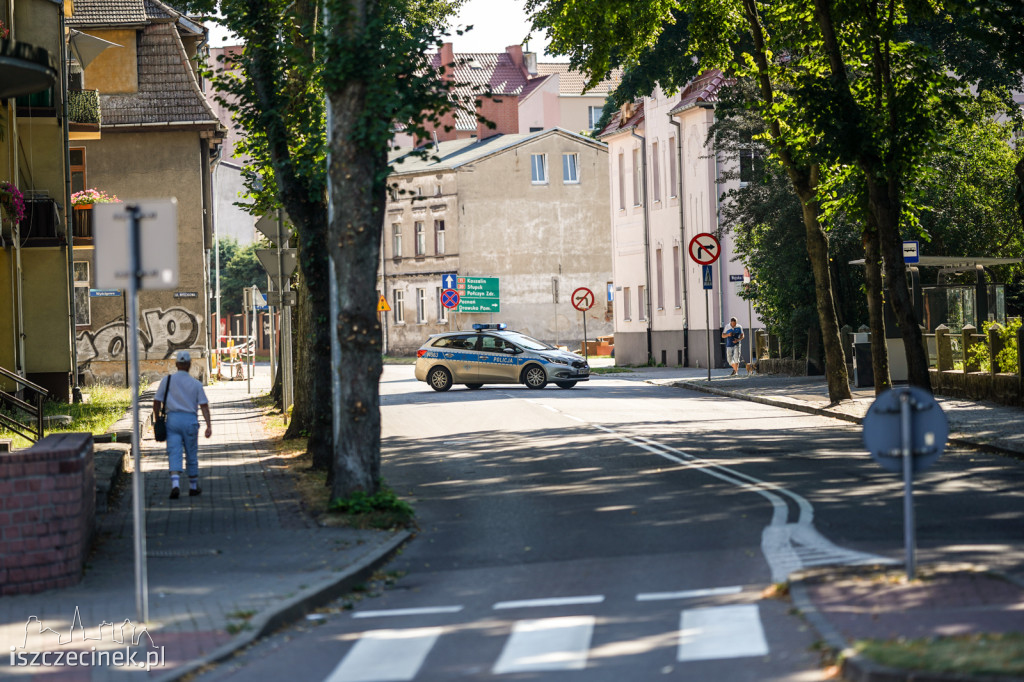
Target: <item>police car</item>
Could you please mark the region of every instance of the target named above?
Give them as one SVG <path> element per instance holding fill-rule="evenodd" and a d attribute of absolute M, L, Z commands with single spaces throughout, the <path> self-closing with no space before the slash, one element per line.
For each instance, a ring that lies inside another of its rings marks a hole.
<path fill-rule="evenodd" d="M 525 384 L 532 389 L 541 389 L 551 382 L 564 389 L 570 389 L 578 383 L 589 379 L 590 367 L 584 358 L 576 354 L 561 350 L 515 331 L 507 330 L 506 324 L 473 324 L 473 331 L 450 332 L 432 335 L 418 351 L 415 369 L 415 379 L 426 382 L 436 391 L 446 391 L 454 384 L 463 384 L 472 389 L 477 389 L 486 384 Z"/>

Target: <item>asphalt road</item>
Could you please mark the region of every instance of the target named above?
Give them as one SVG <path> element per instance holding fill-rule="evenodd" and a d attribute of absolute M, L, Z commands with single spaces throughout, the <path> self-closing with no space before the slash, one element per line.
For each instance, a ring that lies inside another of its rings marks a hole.
<path fill-rule="evenodd" d="M 413 379 L 411 366 L 387 366 L 381 385 L 384 441 L 383 472 L 388 484 L 416 506 L 421 532 L 388 569 L 405 574 L 392 587 L 314 625 L 304 623 L 267 640 L 202 678 L 206 680 L 276 680 L 292 678 L 300 665 L 303 679 L 354 682 L 393 680 L 718 680 L 725 682 L 823 679 L 812 633 L 785 600 L 762 598 L 763 591 L 795 570 L 816 565 L 903 560 L 902 483 L 870 461 L 860 444 L 860 427 L 820 417 L 643 383 L 630 376 L 607 375 L 569 390 L 500 386 L 436 393 Z M 1017 464 L 977 452 L 950 451 L 916 483 L 918 562 L 970 560 L 1019 573 L 1024 565 L 1024 539 L 1020 530 L 1024 496 Z"/>

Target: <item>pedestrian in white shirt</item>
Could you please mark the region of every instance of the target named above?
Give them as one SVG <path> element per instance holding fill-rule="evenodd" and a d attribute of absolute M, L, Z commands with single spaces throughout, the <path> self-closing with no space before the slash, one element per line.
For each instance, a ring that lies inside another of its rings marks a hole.
<path fill-rule="evenodd" d="M 191 358 L 188 350 L 180 350 L 176 356 L 177 372 L 163 378 L 156 392 L 153 404 L 154 413 L 159 414 L 162 406 L 166 404 L 167 417 L 166 422 L 167 429 L 166 450 L 168 456 L 171 482 L 170 499 L 177 499 L 180 495 L 180 474 L 182 470 L 182 454 L 184 450 L 189 483 L 189 496 L 197 496 L 202 492 L 198 482 L 198 438 L 199 426 L 197 411 L 201 410 L 206 423 L 205 438 L 212 437 L 211 417 L 208 400 L 201 383 L 190 375 Z"/>

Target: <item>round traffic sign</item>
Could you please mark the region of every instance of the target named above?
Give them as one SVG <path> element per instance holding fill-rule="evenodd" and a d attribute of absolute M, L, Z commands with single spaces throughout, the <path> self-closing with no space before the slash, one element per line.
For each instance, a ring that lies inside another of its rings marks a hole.
<path fill-rule="evenodd" d="M 892 388 L 879 395 L 870 407 L 863 420 L 863 443 L 875 461 L 888 471 L 897 472 L 902 471 L 903 433 L 904 425 L 901 418 L 903 409 L 908 410 L 906 427 L 910 430 L 907 434 L 912 457 L 912 472 L 917 473 L 923 471 L 932 465 L 944 450 L 948 434 L 948 422 L 940 406 L 929 391 L 913 386 Z"/>
<path fill-rule="evenodd" d="M 692 238 L 689 243 L 688 249 L 690 257 L 697 263 L 703 265 L 711 265 L 719 258 L 721 249 L 718 239 L 712 233 L 699 233 Z"/>
<path fill-rule="evenodd" d="M 595 296 L 591 290 L 585 287 L 579 287 L 572 292 L 571 301 L 574 308 L 580 311 L 586 311 L 593 307 L 595 303 Z"/>
<path fill-rule="evenodd" d="M 448 309 L 453 309 L 459 306 L 460 300 L 460 295 L 455 289 L 446 289 L 442 291 L 441 298 L 441 302 L 444 307 Z"/>

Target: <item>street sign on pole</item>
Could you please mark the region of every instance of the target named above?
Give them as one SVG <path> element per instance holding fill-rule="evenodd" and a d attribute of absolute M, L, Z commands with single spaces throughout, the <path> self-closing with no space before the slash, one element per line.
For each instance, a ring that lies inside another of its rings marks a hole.
<path fill-rule="evenodd" d="M 280 249 L 281 256 L 279 260 L 277 249 L 255 249 L 256 255 L 267 272 L 272 278 L 282 277 L 286 279 L 291 277 L 297 266 L 297 253 L 296 249 Z"/>
<path fill-rule="evenodd" d="M 284 225 L 281 226 L 281 235 L 278 234 L 278 216 L 274 213 L 268 213 L 258 219 L 254 226 L 256 230 L 263 234 L 266 239 L 276 246 L 286 247 L 291 237 L 291 231 Z"/>
<path fill-rule="evenodd" d="M 461 298 L 457 290 L 451 289 L 446 289 L 442 291 L 441 300 L 442 305 L 447 309 L 455 309 L 460 305 Z"/>
<path fill-rule="evenodd" d="M 98 205 L 94 206 L 94 277 L 97 288 L 125 288 L 128 329 L 126 338 L 138 340 L 138 293 L 141 288 L 174 289 L 178 279 L 177 238 L 177 210 L 176 199 Z M 138 341 L 126 344 L 130 361 L 130 382 L 132 398 L 132 432 L 131 439 L 133 466 L 132 485 L 135 582 L 137 616 L 143 624 L 149 621 L 148 578 L 146 559 L 146 532 L 144 502 L 144 482 L 141 460 Z"/>
<path fill-rule="evenodd" d="M 903 258 L 905 264 L 915 264 L 919 263 L 919 242 L 914 240 L 903 241 Z"/>
<path fill-rule="evenodd" d="M 703 290 L 713 290 L 713 270 L 711 265 L 702 265 L 702 274 Z"/>
<path fill-rule="evenodd" d="M 577 311 L 585 312 L 594 306 L 595 300 L 594 294 L 589 288 L 583 287 L 579 287 L 573 291 L 571 298 L 572 305 Z"/>
<path fill-rule="evenodd" d="M 915 527 L 913 501 L 913 475 L 930 467 L 943 452 L 948 435 L 948 422 L 939 405 L 929 391 L 913 386 L 893 388 L 879 395 L 869 409 L 863 420 L 863 442 L 875 461 L 888 470 L 894 472 L 902 471 L 904 479 L 904 509 L 906 568 L 908 579 L 913 579 L 915 572 Z"/>
<path fill-rule="evenodd" d="M 500 312 L 499 278 L 495 277 L 481 277 L 460 276 L 456 278 L 456 289 L 460 296 L 458 312 L 467 313 L 495 313 Z"/>
<path fill-rule="evenodd" d="M 377 312 L 388 312 L 392 310 L 386 299 L 382 294 L 379 298 L 377 306 Z"/>
<path fill-rule="evenodd" d="M 457 281 L 457 273 L 447 273 L 442 275 L 441 280 L 441 287 L 444 291 L 444 289 L 456 289 Z"/>
<path fill-rule="evenodd" d="M 699 233 L 693 237 L 689 243 L 688 249 L 691 259 L 697 263 L 703 265 L 711 265 L 719 258 L 721 250 L 720 244 L 717 238 L 711 233 Z"/>

